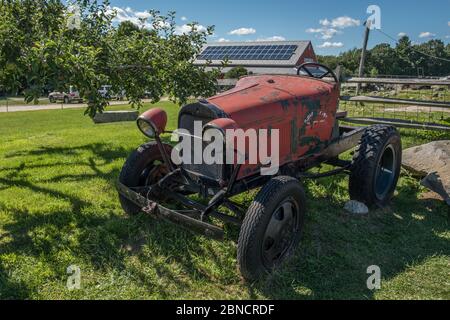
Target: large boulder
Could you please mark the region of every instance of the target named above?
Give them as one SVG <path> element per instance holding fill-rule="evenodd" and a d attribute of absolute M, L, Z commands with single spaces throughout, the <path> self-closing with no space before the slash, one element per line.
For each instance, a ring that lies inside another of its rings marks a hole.
<path fill-rule="evenodd" d="M 94 117 L 93 121 L 98 124 L 103 123 L 123 122 L 126 121 L 136 121 L 139 115 L 139 111 L 109 111 L 107 112 L 99 113 Z"/>
<path fill-rule="evenodd" d="M 438 141 L 405 150 L 403 154 L 403 166 L 414 175 L 422 178 L 432 173 L 436 173 L 440 179 L 446 191 L 450 194 L 450 141 Z"/>

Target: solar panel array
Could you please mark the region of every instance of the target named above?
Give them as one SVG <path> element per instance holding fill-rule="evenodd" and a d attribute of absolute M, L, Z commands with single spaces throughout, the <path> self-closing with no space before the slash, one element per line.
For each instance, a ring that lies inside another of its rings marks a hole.
<path fill-rule="evenodd" d="M 210 46 L 206 48 L 198 58 L 198 60 L 223 60 L 227 59 L 232 61 L 235 60 L 290 60 L 299 46 L 295 45 L 252 45 L 250 46 Z"/>

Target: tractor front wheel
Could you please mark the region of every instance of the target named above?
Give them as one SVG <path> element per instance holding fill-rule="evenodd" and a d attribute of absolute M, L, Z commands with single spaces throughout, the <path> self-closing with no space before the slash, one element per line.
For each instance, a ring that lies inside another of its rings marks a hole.
<path fill-rule="evenodd" d="M 377 125 L 367 129 L 354 156 L 350 178 L 349 185 L 350 196 L 352 200 L 356 200 L 364 203 L 369 206 L 376 206 L 385 207 L 392 198 L 396 188 L 401 170 L 402 158 L 402 146 L 400 134 L 395 127 L 383 125 Z"/>
<path fill-rule="evenodd" d="M 238 262 L 241 273 L 246 280 L 251 281 L 257 280 L 272 271 L 290 256 L 299 243 L 304 222 L 304 218 L 306 198 L 304 191 L 299 181 L 291 177 L 281 176 L 273 179 L 263 187 L 249 208 L 241 229 L 238 244 Z"/>
<path fill-rule="evenodd" d="M 165 164 L 162 156 L 156 142 L 151 142 L 141 146 L 130 155 L 123 167 L 119 179 L 120 183 L 121 183 L 129 188 L 133 188 L 150 186 L 155 184 L 169 173 L 169 170 Z M 119 194 L 119 198 L 123 209 L 129 215 L 135 215 L 140 213 L 141 209 L 131 201 Z M 155 200 L 163 200 L 163 195 L 153 194 L 152 195 Z M 169 155 L 171 154 L 173 148 L 169 145 L 164 145 L 165 148 Z M 146 196 L 146 194 L 141 195 Z"/>

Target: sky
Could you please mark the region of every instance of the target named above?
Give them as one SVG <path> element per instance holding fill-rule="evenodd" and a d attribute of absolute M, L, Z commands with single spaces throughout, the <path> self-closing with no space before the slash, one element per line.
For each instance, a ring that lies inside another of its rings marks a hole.
<path fill-rule="evenodd" d="M 396 39 L 405 34 L 415 43 L 421 43 L 433 39 L 441 39 L 446 43 L 450 43 L 450 0 L 375 0 L 371 1 L 359 0 L 308 0 L 261 0 L 257 1 L 231 0 L 222 1 L 206 0 L 111 0 L 111 4 L 119 13 L 116 22 L 127 20 L 137 22 L 139 17 L 145 17 L 147 9 L 155 9 L 165 13 L 172 10 L 177 12 L 178 31 L 183 32 L 187 28 L 186 24 L 194 21 L 203 26 L 215 25 L 215 34 L 209 38 L 209 42 L 272 40 L 312 40 L 316 53 L 323 55 L 335 55 L 346 50 L 362 46 L 364 30 L 363 24 L 371 14 L 367 13 L 367 9 L 371 4 L 380 7 L 381 31 Z M 377 30 L 373 30 L 370 35 L 369 48 L 381 43 L 389 43 L 395 46 L 396 42 Z"/>

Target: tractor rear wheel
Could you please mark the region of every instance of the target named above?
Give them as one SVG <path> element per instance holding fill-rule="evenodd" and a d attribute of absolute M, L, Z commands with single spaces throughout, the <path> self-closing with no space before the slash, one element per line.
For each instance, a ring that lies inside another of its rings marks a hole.
<path fill-rule="evenodd" d="M 118 181 L 129 188 L 143 187 L 153 185 L 169 173 L 169 170 L 164 163 L 163 158 L 156 142 L 151 142 L 141 146 L 130 155 L 123 167 Z M 131 201 L 119 194 L 120 203 L 125 212 L 129 215 L 135 215 L 140 213 L 141 209 Z M 163 145 L 170 155 L 172 151 L 172 147 L 169 145 Z M 153 198 L 158 197 L 163 201 L 163 195 L 152 195 Z M 147 194 L 141 194 L 145 196 Z"/>
<path fill-rule="evenodd" d="M 352 200 L 356 200 L 364 203 L 369 206 L 377 206 L 382 207 L 386 206 L 393 196 L 397 185 L 401 169 L 402 157 L 402 144 L 400 135 L 395 127 L 383 125 L 377 125 L 367 129 L 355 154 L 353 160 L 349 184 L 350 196 Z"/>
<path fill-rule="evenodd" d="M 241 229 L 238 244 L 238 260 L 241 273 L 246 280 L 251 281 L 257 280 L 269 273 L 291 256 L 300 241 L 304 220 L 306 198 L 305 193 L 299 181 L 293 178 L 285 176 L 281 176 L 273 179 L 264 186 L 249 208 Z"/>

